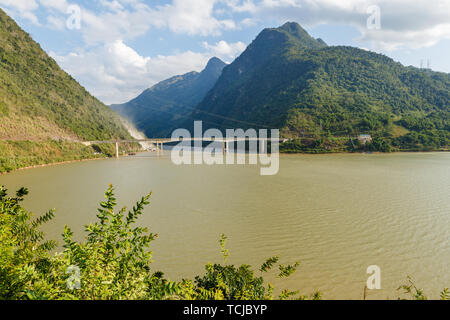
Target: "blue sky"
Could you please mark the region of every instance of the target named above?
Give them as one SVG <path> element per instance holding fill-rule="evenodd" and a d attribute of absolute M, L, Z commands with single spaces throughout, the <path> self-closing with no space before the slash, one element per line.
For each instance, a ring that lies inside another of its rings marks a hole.
<path fill-rule="evenodd" d="M 429 60 L 433 70 L 450 73 L 450 0 L 227 0 L 9 0 L 0 0 L 0 7 L 5 10 L 67 71 L 92 93 L 107 104 L 127 101 L 155 83 L 171 76 L 195 70 L 200 71 L 210 57 L 217 56 L 227 62 L 233 61 L 257 35 L 264 27 L 276 27 L 287 21 L 297 21 L 313 36 L 323 38 L 329 45 L 349 45 L 383 53 L 406 65 L 426 66 Z"/>

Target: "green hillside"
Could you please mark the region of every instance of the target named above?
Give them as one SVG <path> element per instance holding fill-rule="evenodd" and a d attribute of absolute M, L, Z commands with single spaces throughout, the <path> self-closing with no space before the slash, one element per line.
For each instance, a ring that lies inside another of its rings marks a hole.
<path fill-rule="evenodd" d="M 436 150 L 448 148 L 450 136 L 450 75 L 404 66 L 383 55 L 351 47 L 329 47 L 321 40 L 312 39 L 297 23 L 288 23 L 279 28 L 264 30 L 235 62 L 225 68 L 215 86 L 193 112 L 193 118 L 205 121 L 205 126 L 214 126 L 207 123 L 216 123 L 221 129 L 241 127 L 269 127 L 280 128 L 284 137 L 296 139 L 283 146 L 284 151 L 304 151 L 308 152 L 345 151 Z M 371 145 L 360 146 L 357 141 L 351 141 L 349 137 L 355 137 L 360 134 L 370 134 L 375 138 Z M 185 122 L 186 126 L 193 125 Z"/>
<path fill-rule="evenodd" d="M 165 137 L 170 136 L 173 130 L 179 127 L 180 123 L 190 116 L 193 108 L 204 98 L 206 94 L 214 85 L 221 74 L 226 64 L 217 58 L 211 58 L 202 72 L 191 72 L 184 75 L 176 76 L 161 82 L 146 90 L 136 98 L 127 103 L 120 105 L 111 105 L 112 109 L 117 111 L 120 114 L 134 123 L 137 128 L 142 131 L 149 137 Z"/>
<path fill-rule="evenodd" d="M 22 143 L 11 143 L 15 141 L 31 141 L 36 144 L 46 144 L 46 149 L 60 155 L 59 159 L 78 159 L 82 153 L 85 157 L 92 157 L 93 149 L 79 145 L 68 148 L 64 144 L 78 141 L 89 140 L 106 140 L 114 138 L 130 138 L 129 134 L 120 121 L 119 117 L 105 105 L 92 96 L 69 75 L 62 70 L 53 59 L 46 54 L 37 43 L 0 9 L 0 148 L 0 172 L 24 166 L 23 162 L 29 165 L 54 162 L 53 156 L 40 154 L 39 148 L 34 149 L 32 154 L 28 154 Z M 53 141 L 60 141 L 60 145 L 56 145 Z M 24 160 L 25 156 L 33 160 Z"/>

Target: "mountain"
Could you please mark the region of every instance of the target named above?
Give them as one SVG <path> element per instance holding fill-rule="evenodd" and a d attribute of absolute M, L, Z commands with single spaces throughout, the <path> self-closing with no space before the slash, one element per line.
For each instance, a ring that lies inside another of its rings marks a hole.
<path fill-rule="evenodd" d="M 374 141 L 369 147 L 374 150 L 388 151 L 394 149 L 416 150 L 448 148 L 450 136 L 450 79 L 449 74 L 404 66 L 383 55 L 352 47 L 328 46 L 320 39 L 313 39 L 298 23 L 287 23 L 281 27 L 263 30 L 241 55 L 232 63 L 225 68 L 215 85 L 193 111 L 191 118 L 204 121 L 204 127 L 229 128 L 257 128 L 272 127 L 282 129 L 282 136 L 297 139 L 287 144 L 286 150 L 347 151 L 363 148 L 348 138 L 361 134 L 372 134 Z M 193 120 L 185 120 L 184 125 L 191 128 Z"/>
<path fill-rule="evenodd" d="M 92 148 L 87 149 L 80 144 L 70 146 L 71 142 L 86 140 L 106 140 L 114 138 L 131 138 L 117 115 L 108 107 L 92 96 L 69 75 L 62 70 L 53 59 L 46 54 L 37 43 L 0 9 L 0 172 L 5 168 L 12 169 L 23 166 L 55 161 L 77 159 L 82 156 L 92 157 Z"/>
<path fill-rule="evenodd" d="M 273 69 L 287 54 L 296 52 L 300 53 L 310 49 L 320 49 L 328 46 L 321 40 L 317 40 L 309 36 L 307 32 L 297 23 L 287 23 L 279 28 L 272 28 L 264 29 L 248 47 L 233 63 L 226 67 L 212 90 L 206 96 L 193 113 L 195 118 L 214 123 L 220 122 L 221 118 L 213 115 L 230 116 L 236 119 L 243 120 L 254 119 L 255 115 L 250 113 L 263 111 L 259 108 L 252 108 L 260 101 L 269 98 L 274 94 L 273 90 L 281 89 L 274 84 L 286 76 L 285 70 Z M 228 124 L 226 120 L 221 122 L 221 129 Z M 271 114 L 260 116 L 265 119 L 270 118 Z M 257 83 L 262 85 L 258 88 L 254 87 Z M 236 127 L 236 122 L 231 123 Z M 269 77 L 268 71 L 272 72 Z"/>
<path fill-rule="evenodd" d="M 146 90 L 136 98 L 127 103 L 119 105 L 112 105 L 111 108 L 134 123 L 138 129 L 142 131 L 149 137 L 164 137 L 169 136 L 179 123 L 189 117 L 193 108 L 203 99 L 206 94 L 214 85 L 221 74 L 226 64 L 217 58 L 211 58 L 202 72 L 192 72 L 182 75 L 176 76 L 161 82 Z"/>
<path fill-rule="evenodd" d="M 46 54 L 37 43 L 0 9 L 0 115 L 1 119 L 0 130 L 0 139 L 68 138 L 90 140 L 117 138 L 128 138 L 129 136 L 119 119 L 108 107 L 92 96 L 69 75 L 62 70 L 53 59 Z"/>

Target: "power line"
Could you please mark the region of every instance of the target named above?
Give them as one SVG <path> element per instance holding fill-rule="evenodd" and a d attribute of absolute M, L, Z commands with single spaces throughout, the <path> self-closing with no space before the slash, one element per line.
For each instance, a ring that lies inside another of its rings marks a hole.
<path fill-rule="evenodd" d="M 229 117 L 224 116 L 208 112 L 194 108 L 186 106 L 185 107 L 185 108 L 212 116 L 226 120 L 249 125 L 261 128 L 262 127 L 270 129 L 278 129 L 273 127 L 266 125 L 259 124 L 241 120 L 236 119 Z M 161 110 L 154 107 L 149 106 L 145 106 L 145 108 L 150 109 L 152 109 L 159 112 L 171 114 L 176 115 L 180 117 L 187 118 L 194 120 L 196 120 L 193 114 L 189 115 L 181 115 L 178 113 L 171 111 L 165 110 Z M 219 127 L 223 126 L 223 124 L 219 124 L 208 120 L 203 120 L 204 122 L 212 124 Z"/>
<path fill-rule="evenodd" d="M 271 129 L 277 129 L 272 127 L 271 126 L 259 124 L 241 120 L 235 119 L 228 117 L 212 113 L 197 109 L 196 111 L 212 116 L 213 116 L 227 120 L 237 122 L 254 126 L 259 127 L 263 127 Z"/>
<path fill-rule="evenodd" d="M 163 113 L 171 114 L 172 115 L 176 115 L 183 118 L 190 119 L 195 119 L 190 116 L 186 115 L 181 115 L 177 113 L 168 111 L 166 110 L 158 110 L 160 109 L 149 107 L 145 107 L 148 108 L 153 109 L 156 111 Z M 154 118 L 150 121 L 157 121 L 161 123 L 166 123 L 168 122 L 161 120 L 163 119 L 156 118 Z M 215 126 L 221 126 L 220 124 L 209 121 L 202 121 L 211 124 Z"/>

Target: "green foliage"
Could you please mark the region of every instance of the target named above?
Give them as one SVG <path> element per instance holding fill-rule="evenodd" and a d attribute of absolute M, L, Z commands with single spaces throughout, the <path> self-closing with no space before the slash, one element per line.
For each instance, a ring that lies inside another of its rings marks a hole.
<path fill-rule="evenodd" d="M 217 126 L 209 123 L 218 123 L 221 130 L 238 127 L 264 127 L 281 128 L 283 138 L 297 138 L 301 140 L 282 146 L 281 150 L 285 152 L 307 152 L 378 151 L 382 152 L 416 150 L 448 150 L 450 143 L 450 79 L 449 74 L 402 66 L 386 56 L 355 48 L 339 46 L 329 47 L 320 44 L 297 25 L 292 24 L 276 29 L 264 30 L 238 59 L 225 69 L 214 88 L 209 92 L 193 113 L 198 120 L 203 120 L 206 126 Z M 360 134 L 369 134 L 377 138 L 368 148 L 354 148 L 352 144 L 341 143 L 340 138 L 355 138 Z M 329 137 L 336 137 L 338 141 L 331 141 Z M 320 139 L 325 139 L 326 148 Z M 409 130 L 411 136 L 404 136 Z"/>
<path fill-rule="evenodd" d="M 222 234 L 220 239 L 219 241 L 221 249 L 221 252 L 223 256 L 225 262 L 226 262 L 229 256 L 229 250 L 225 248 L 226 242 L 227 241 L 227 237 L 223 234 Z"/>
<path fill-rule="evenodd" d="M 281 278 L 286 278 L 290 276 L 294 273 L 295 273 L 299 265 L 299 262 L 297 262 L 293 265 L 286 265 L 288 266 L 280 265 L 279 268 L 280 271 L 279 276 Z"/>
<path fill-rule="evenodd" d="M 428 298 L 425 294 L 423 290 L 417 287 L 412 277 L 408 276 L 407 278 L 407 282 L 399 287 L 397 291 L 403 291 L 401 292 L 413 300 L 428 300 Z M 440 299 L 443 300 L 450 300 L 449 288 L 445 288 L 440 294 Z"/>
<path fill-rule="evenodd" d="M 273 294 L 274 288 L 270 283 L 265 287 L 265 282 L 262 276 L 257 277 L 249 265 L 242 265 L 238 268 L 233 265 L 208 264 L 206 267 L 206 275 L 195 277 L 195 291 L 197 295 L 197 299 L 206 300 L 214 299 L 219 300 L 223 299 L 228 300 L 271 300 L 275 298 Z M 297 263 L 293 266 L 289 266 L 279 265 L 280 273 L 278 278 L 288 278 L 295 272 L 299 264 Z M 259 269 L 261 273 L 268 273 L 279 260 L 278 256 L 267 260 Z M 219 241 L 225 264 L 229 256 L 229 252 L 225 247 L 227 238 L 223 234 Z M 293 292 L 285 290 L 279 295 L 278 299 L 283 300 L 290 299 L 299 294 L 298 291 Z M 311 296 L 321 296 L 318 291 Z M 306 296 L 300 296 L 299 299 L 306 299 Z"/>
<path fill-rule="evenodd" d="M 441 300 L 448 301 L 446 300 L 450 300 L 450 293 L 448 288 L 446 288 L 441 292 L 440 296 Z"/>
<path fill-rule="evenodd" d="M 9 171 L 19 168 L 37 165 L 114 155 L 114 146 L 102 146 L 100 152 L 73 141 L 90 140 L 132 139 L 117 115 L 108 107 L 92 96 L 69 75 L 59 68 L 56 62 L 45 53 L 36 42 L 0 9 L 0 169 L 0 173 Z M 137 150 L 133 147 L 127 150 Z"/>
<path fill-rule="evenodd" d="M 368 144 L 367 149 L 370 151 L 376 151 L 383 152 L 387 153 L 392 151 L 392 148 L 389 142 L 385 139 L 381 137 L 375 137 L 372 142 L 373 143 Z"/>
<path fill-rule="evenodd" d="M 90 159 L 110 157 L 115 156 L 115 146 L 112 144 L 106 144 L 86 146 L 81 143 L 51 140 L 43 141 L 0 141 L 0 173 L 9 172 L 21 168 L 70 161 L 78 161 Z M 135 143 L 125 144 L 120 144 L 119 153 L 141 150 L 140 144 Z"/>
<path fill-rule="evenodd" d="M 262 272 L 266 272 L 272 269 L 275 264 L 278 263 L 279 259 L 279 257 L 277 256 L 275 257 L 270 258 L 261 266 L 260 271 Z"/>
<path fill-rule="evenodd" d="M 9 109 L 5 102 L 1 101 L 0 102 L 0 117 L 3 116 L 8 116 L 9 114 Z"/>
<path fill-rule="evenodd" d="M 19 168 L 69 161 L 106 157 L 114 155 L 114 147 L 99 154 L 93 154 L 97 151 L 92 147 L 87 147 L 80 143 L 76 143 L 61 141 L 49 141 L 36 142 L 32 141 L 0 141 L 0 173 L 12 171 Z"/>
<path fill-rule="evenodd" d="M 58 245 L 53 241 L 46 241 L 43 232 L 38 229 L 54 217 L 53 209 L 39 218 L 33 218 L 31 213 L 25 210 L 21 204 L 28 192 L 25 188 L 19 189 L 13 197 L 8 196 L 6 188 L 0 187 L 0 300 L 173 300 L 269 300 L 306 299 L 319 300 L 323 297 L 319 291 L 309 295 L 301 295 L 298 291 L 282 290 L 278 296 L 274 296 L 274 286 L 270 283 L 266 284 L 263 276 L 278 266 L 278 279 L 287 278 L 297 271 L 299 264 L 289 265 L 279 264 L 279 256 L 267 259 L 259 269 L 259 277 L 250 266 L 245 264 L 237 267 L 233 265 L 207 264 L 203 275 L 196 276 L 194 281 L 185 279 L 176 283 L 165 278 L 162 272 L 151 271 L 152 255 L 150 245 L 158 237 L 146 228 L 137 225 L 138 220 L 149 203 L 151 194 L 142 197 L 130 211 L 124 208 L 116 212 L 117 202 L 112 185 L 105 193 L 105 200 L 100 203 L 96 222 L 86 226 L 84 242 L 73 241 L 73 232 L 66 226 L 63 233 L 63 253 L 52 253 Z M 426 300 L 427 296 L 417 287 L 409 276 L 408 283 L 399 288 L 409 298 L 416 300 Z M 226 248 L 226 238 L 223 234 L 219 241 L 225 264 L 229 256 L 229 252 Z M 448 289 L 444 289 L 439 296 L 443 301 L 450 298 Z"/>
<path fill-rule="evenodd" d="M 161 82 L 146 90 L 140 95 L 127 103 L 119 105 L 111 105 L 112 109 L 116 111 L 123 116 L 131 120 L 139 130 L 143 131 L 148 137 L 170 137 L 173 130 L 177 129 L 186 118 L 193 119 L 190 115 L 193 108 L 203 99 L 206 94 L 214 85 L 226 64 L 217 58 L 212 58 L 206 67 L 202 72 L 192 72 L 182 75 L 176 76 Z"/>
<path fill-rule="evenodd" d="M 117 300 L 130 299 L 139 300 L 156 299 L 217 300 L 228 299 L 235 300 L 274 299 L 274 288 L 270 283 L 266 286 L 262 276 L 257 277 L 249 265 L 237 267 L 230 265 L 208 264 L 204 275 L 196 277 L 194 281 L 186 280 L 175 282 L 165 279 L 162 272 L 151 271 L 152 253 L 149 246 L 158 236 L 135 224 L 149 203 L 151 193 L 145 196 L 130 210 L 123 208 L 116 213 L 117 202 L 111 185 L 105 193 L 105 201 L 100 203 L 96 222 L 85 227 L 86 236 L 83 242 L 73 241 L 73 232 L 66 226 L 63 233 L 63 253 L 53 254 L 49 253 L 57 246 L 55 242 L 44 240 L 44 234 L 37 229 L 53 218 L 54 214 L 52 210 L 42 217 L 32 220 L 31 214 L 23 209 L 20 204 L 28 191 L 24 189 L 19 190 L 15 197 L 8 197 L 5 188 L 0 188 L 0 282 L 0 299 L 26 299 L 39 300 L 46 299 Z M 287 277 L 294 273 L 298 264 L 292 266 L 279 265 L 280 277 Z M 278 257 L 267 260 L 260 269 L 261 273 L 266 273 L 278 263 Z M 226 237 L 222 235 L 219 242 L 225 263 L 229 255 L 226 245 Z M 284 290 L 278 299 L 291 299 L 299 293 Z M 315 293 L 309 298 L 317 299 L 321 297 L 320 293 Z M 299 295 L 298 299 L 305 299 L 309 297 Z"/>
<path fill-rule="evenodd" d="M 149 274 L 151 259 L 150 243 L 158 236 L 151 233 L 145 228 L 134 226 L 138 217 L 142 215 L 144 207 L 149 203 L 150 194 L 144 197 L 125 215 L 125 208 L 115 213 L 116 202 L 111 185 L 105 194 L 106 200 L 100 204 L 97 217 L 99 222 L 86 226 L 87 240 L 83 243 L 77 243 L 72 240 L 72 232 L 67 226 L 63 233 L 64 247 L 64 260 L 66 264 L 77 266 L 80 270 L 81 287 L 76 292 L 76 296 L 82 299 L 120 300 L 125 299 L 142 299 L 146 297 L 148 285 L 152 282 L 152 273 Z"/>
<path fill-rule="evenodd" d="M 50 211 L 42 217 L 32 220 L 32 214 L 21 207 L 21 203 L 24 199 L 24 196 L 28 194 L 28 190 L 23 188 L 18 191 L 14 197 L 8 197 L 6 188 L 0 187 L 0 295 L 0 299 L 18 299 L 41 298 L 41 294 L 52 286 L 48 284 L 48 280 L 52 278 L 52 258 L 49 252 L 56 247 L 56 243 L 52 241 L 45 241 L 43 232 L 39 231 L 39 227 L 53 218 L 54 212 Z"/>
<path fill-rule="evenodd" d="M 47 132 L 48 138 L 55 134 L 56 127 L 63 130 L 70 136 L 90 141 L 101 140 L 108 140 L 114 138 L 130 138 L 129 134 L 121 123 L 118 116 L 105 105 L 92 96 L 69 75 L 62 70 L 53 59 L 46 54 L 37 43 L 0 9 L 0 122 L 2 116 L 9 116 L 17 127 L 21 126 L 21 119 L 31 119 L 44 118 L 55 127 Z M 6 129 L 0 125 L 0 137 L 11 135 L 15 132 L 1 132 Z M 34 140 L 34 136 L 29 132 L 27 139 Z M 37 122 L 34 131 L 40 128 Z"/>

